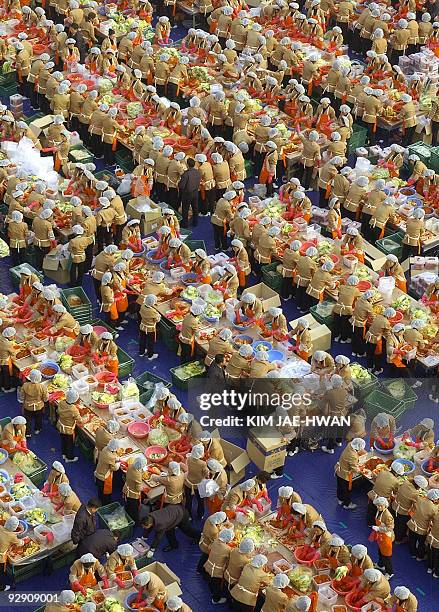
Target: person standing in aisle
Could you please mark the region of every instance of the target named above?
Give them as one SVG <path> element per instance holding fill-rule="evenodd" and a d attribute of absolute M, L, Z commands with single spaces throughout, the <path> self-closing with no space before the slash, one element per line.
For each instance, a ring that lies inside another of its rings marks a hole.
<path fill-rule="evenodd" d="M 96 513 L 101 505 L 98 499 L 92 498 L 85 504 L 81 505 L 81 506 L 76 514 L 71 533 L 71 537 L 73 544 L 80 544 L 88 537 L 96 533 L 97 529 L 97 518 Z"/>
<path fill-rule="evenodd" d="M 180 197 L 182 208 L 182 217 L 181 228 L 187 228 L 188 226 L 189 209 L 192 209 L 192 224 L 195 228 L 198 224 L 198 194 L 202 176 L 200 171 L 195 168 L 195 160 L 192 158 L 187 158 L 187 165 L 188 169 L 182 174 L 178 184 L 178 188 L 180 193 Z"/>
<path fill-rule="evenodd" d="M 208 577 L 210 590 L 212 595 L 212 604 L 217 605 L 226 603 L 226 597 L 224 597 L 224 573 L 228 564 L 231 550 L 230 544 L 235 536 L 233 529 L 222 529 L 219 534 L 210 547 L 208 559 L 205 564 L 204 568 Z"/>
<path fill-rule="evenodd" d="M 364 452 L 366 444 L 364 440 L 360 438 L 354 438 L 346 447 L 343 451 L 335 467 L 335 471 L 337 482 L 337 493 L 338 503 L 346 509 L 355 509 L 357 505 L 351 502 L 352 478 L 356 473 L 358 468 L 360 455 Z"/>
<path fill-rule="evenodd" d="M 157 323 L 162 319 L 160 313 L 155 309 L 158 299 L 156 295 L 150 294 L 144 297 L 144 301 L 139 314 L 141 319 L 139 329 L 139 356 L 145 356 L 145 352 L 149 361 L 156 359 L 159 355 L 155 352 L 156 332 Z"/>
<path fill-rule="evenodd" d="M 426 553 L 426 538 L 434 518 L 438 511 L 439 497 L 437 489 L 432 489 L 427 492 L 426 497 L 419 496 L 411 513 L 411 517 L 407 524 L 408 530 L 408 537 L 409 551 L 412 557 L 420 561 L 424 560 Z"/>
<path fill-rule="evenodd" d="M 72 258 L 72 263 L 70 271 L 70 286 L 82 286 L 83 277 L 85 272 L 86 258 L 86 253 L 89 246 L 93 244 L 94 240 L 94 237 L 90 237 L 85 234 L 84 228 L 80 225 L 74 225 L 72 228 L 72 233 L 74 234 L 74 238 L 70 239 L 69 244 L 69 248 Z"/>
<path fill-rule="evenodd" d="M 259 554 L 252 558 L 250 563 L 245 566 L 238 581 L 230 591 L 235 612 L 249 612 L 253 610 L 257 603 L 259 595 L 261 589 L 267 587 L 271 579 L 270 575 L 266 570 L 268 560 L 266 556 Z"/>
<path fill-rule="evenodd" d="M 50 250 L 51 242 L 55 240 L 55 236 L 53 232 L 53 227 L 51 219 L 53 215 L 53 211 L 50 209 L 44 209 L 34 219 L 32 223 L 32 230 L 35 234 L 33 243 L 35 248 L 36 258 L 36 266 L 39 271 L 42 271 L 44 258 Z"/>
<path fill-rule="evenodd" d="M 306 137 L 301 134 L 301 138 L 303 145 L 302 161 L 303 165 L 303 173 L 301 182 L 306 191 L 311 190 L 311 182 L 314 170 L 320 161 L 321 157 L 320 145 L 318 144 L 319 136 L 319 132 L 312 130 Z"/>
<path fill-rule="evenodd" d="M 426 539 L 427 551 L 427 559 L 428 567 L 427 572 L 432 573 L 434 578 L 439 578 L 439 511 L 438 507 L 431 523 L 429 532 Z M 434 500 L 437 507 L 439 495 L 436 495 L 438 499 Z"/>
<path fill-rule="evenodd" d="M 23 263 L 27 244 L 27 240 L 30 236 L 29 228 L 23 220 L 23 215 L 20 211 L 16 210 L 12 212 L 7 228 L 7 231 L 12 262 L 15 267 Z"/>
<path fill-rule="evenodd" d="M 13 339 L 16 335 L 16 331 L 14 327 L 9 326 L 4 329 L 3 330 L 0 337 L 0 363 L 1 385 L 2 390 L 6 393 L 13 392 L 17 386 L 16 369 L 15 365 L 12 363 L 18 350 L 14 348 L 14 343 Z"/>
<path fill-rule="evenodd" d="M 385 497 L 376 497 L 373 503 L 376 507 L 375 524 L 372 528 L 374 533 L 374 537 L 378 545 L 378 559 L 377 568 L 385 572 L 386 579 L 391 579 L 393 575 L 392 553 L 394 537 L 394 518 L 388 509 L 389 503 Z"/>
<path fill-rule="evenodd" d="M 147 470 L 147 459 L 143 456 L 138 456 L 129 466 L 126 475 L 125 484 L 122 491 L 125 501 L 125 507 L 126 511 L 137 524 L 139 523 L 139 510 L 141 502 L 141 496 L 144 486 L 143 475 Z"/>
<path fill-rule="evenodd" d="M 236 192 L 232 190 L 224 193 L 224 195 L 217 202 L 213 213 L 211 217 L 211 221 L 213 230 L 215 246 L 215 251 L 227 250 L 228 246 L 227 232 L 230 223 L 233 219 L 233 215 L 231 207 L 231 202 L 236 196 Z"/>
<path fill-rule="evenodd" d="M 77 405 L 79 398 L 78 392 L 71 388 L 66 391 L 65 399 L 60 401 L 58 405 L 58 419 L 57 428 L 60 434 L 61 440 L 62 455 L 66 463 L 72 462 L 76 462 L 79 458 L 74 456 L 74 445 L 76 425 L 82 421 Z"/>
<path fill-rule="evenodd" d="M 195 346 L 195 337 L 199 327 L 200 321 L 200 317 L 204 309 L 201 305 L 196 304 L 192 304 L 189 313 L 184 317 L 179 338 L 181 352 L 180 357 L 182 364 L 189 362 L 193 358 Z"/>
<path fill-rule="evenodd" d="M 32 437 L 32 421 L 34 424 L 34 432 L 37 436 L 42 429 L 44 409 L 45 405 L 48 400 L 48 393 L 47 388 L 42 382 L 42 376 L 40 370 L 32 369 L 28 375 L 26 382 L 22 385 L 21 390 L 23 402 L 23 411 L 27 422 L 26 437 Z"/>
<path fill-rule="evenodd" d="M 97 466 L 94 474 L 99 498 L 103 505 L 107 505 L 111 503 L 112 499 L 113 483 L 113 473 L 120 469 L 120 463 L 118 459 L 117 451 L 119 447 L 119 443 L 116 439 L 112 439 L 102 451 L 99 455 Z"/>
<path fill-rule="evenodd" d="M 185 489 L 185 495 L 186 509 L 188 512 L 190 517 L 192 518 L 192 509 L 194 496 L 197 501 L 197 518 L 201 519 L 204 513 L 204 503 L 198 491 L 198 486 L 202 481 L 208 477 L 208 470 L 206 461 L 204 460 L 205 450 L 203 444 L 195 444 L 187 456 L 187 471 L 185 475 L 185 481 L 184 485 Z"/>

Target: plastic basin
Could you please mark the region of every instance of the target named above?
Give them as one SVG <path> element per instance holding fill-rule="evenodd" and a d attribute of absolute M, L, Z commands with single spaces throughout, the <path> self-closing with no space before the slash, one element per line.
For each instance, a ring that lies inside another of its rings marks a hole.
<path fill-rule="evenodd" d="M 399 458 L 395 460 L 395 461 L 402 464 L 402 465 L 407 466 L 410 468 L 407 472 L 406 470 L 404 474 L 406 476 L 414 472 L 415 470 L 415 466 L 414 462 L 404 458 Z"/>
<path fill-rule="evenodd" d="M 235 336 L 233 339 L 233 341 L 237 346 L 243 344 L 247 344 L 251 345 L 253 340 L 251 336 L 243 334 L 242 334 Z M 241 341 L 243 342 L 236 342 L 237 340 Z"/>
<path fill-rule="evenodd" d="M 401 322 L 403 320 L 404 316 L 404 315 L 401 311 L 397 310 L 396 313 L 395 317 L 394 317 L 389 321 L 393 324 L 396 324 Z"/>
<path fill-rule="evenodd" d="M 341 580 L 332 580 L 331 584 L 331 588 L 339 595 L 344 597 L 356 587 L 360 579 L 348 576 Z"/>
<path fill-rule="evenodd" d="M 57 363 L 56 363 L 52 361 L 46 361 L 42 362 L 39 369 L 44 379 L 52 379 L 56 374 L 60 372 L 60 368 Z M 53 370 L 53 373 L 48 374 L 49 370 Z M 46 369 L 46 374 L 45 372 Z"/>
<path fill-rule="evenodd" d="M 29 527 L 28 523 L 25 521 L 21 519 L 19 519 L 19 526 L 15 533 L 17 534 L 19 538 L 21 538 L 25 536 L 28 531 Z"/>
<path fill-rule="evenodd" d="M 1 448 L 0 449 L 0 465 L 5 463 L 8 459 L 9 458 L 9 454 L 5 449 Z M 0 473 L 4 476 L 9 480 L 9 475 L 6 471 L 0 470 Z"/>
<path fill-rule="evenodd" d="M 148 423 L 137 422 L 133 422 L 128 426 L 127 430 L 129 434 L 138 439 L 145 438 L 150 431 L 150 427 Z"/>
<path fill-rule="evenodd" d="M 190 285 L 194 285 L 198 284 L 197 276 L 196 274 L 188 273 L 183 276 L 181 280 L 183 284 L 188 286 Z"/>
<path fill-rule="evenodd" d="M 261 347 L 265 347 L 267 351 L 271 351 L 273 348 L 272 344 L 270 342 L 266 341 L 257 341 L 253 343 L 253 347 L 255 351 L 260 350 Z"/>
<path fill-rule="evenodd" d="M 284 355 L 281 351 L 275 350 L 269 350 L 267 354 L 268 354 L 268 359 L 270 363 L 277 361 L 279 361 L 283 362 L 284 360 Z"/>
<path fill-rule="evenodd" d="M 134 603 L 138 596 L 137 592 L 133 593 L 131 593 L 127 595 L 124 601 L 124 605 L 126 609 L 133 612 L 137 612 L 137 608 L 131 607 L 130 603 Z M 153 606 L 145 606 L 147 607 L 142 607 L 142 611 L 145 612 L 159 612 L 158 609 Z"/>
<path fill-rule="evenodd" d="M 157 463 L 161 463 L 166 459 L 168 452 L 166 448 L 162 446 L 158 445 L 154 445 L 156 446 L 151 446 L 146 449 L 144 453 L 146 458 L 152 462 Z M 162 457 L 158 458 L 153 457 L 154 454 L 159 454 L 163 455 Z"/>
<path fill-rule="evenodd" d="M 159 264 L 164 263 L 167 259 L 167 257 L 156 259 L 155 257 L 157 253 L 158 249 L 156 248 L 157 249 L 152 249 L 146 253 L 145 257 L 150 263 Z"/>
<path fill-rule="evenodd" d="M 306 545 L 307 546 L 300 546 L 295 549 L 294 553 L 295 559 L 296 557 L 297 562 L 303 565 L 310 566 L 320 557 L 320 552 L 315 551 L 313 557 L 309 559 L 305 559 L 305 554 L 310 547 Z"/>
<path fill-rule="evenodd" d="M 97 334 L 99 338 L 103 333 L 108 331 L 108 329 L 106 327 L 97 325 L 98 326 L 93 326 L 93 329 L 96 334 Z"/>
<path fill-rule="evenodd" d="M 358 291 L 364 292 L 368 290 L 372 287 L 372 283 L 370 281 L 362 280 L 362 282 L 361 280 L 357 286 L 357 288 L 360 290 Z"/>
<path fill-rule="evenodd" d="M 233 327 L 238 330 L 242 330 L 240 331 L 247 330 L 248 326 L 244 325 L 241 324 L 244 323 L 249 320 L 247 319 L 249 318 L 244 315 L 241 315 L 240 319 L 240 323 L 236 323 L 236 318 L 235 321 L 233 323 Z"/>
<path fill-rule="evenodd" d="M 106 384 L 114 383 L 117 378 L 117 376 L 113 373 L 105 370 L 97 373 L 96 372 L 95 377 L 98 383 L 98 386 L 102 387 Z"/>
<path fill-rule="evenodd" d="M 422 462 L 421 467 L 422 472 L 428 477 L 432 477 L 435 473 L 439 473 L 439 459 L 433 458 L 431 459 L 427 459 Z M 431 468 L 431 471 L 428 470 Z"/>
<path fill-rule="evenodd" d="M 393 446 L 389 449 L 383 449 L 380 445 L 378 441 L 375 441 L 374 443 L 374 447 L 377 452 L 383 455 L 385 455 L 392 454 L 394 450 L 395 447 L 395 443 L 393 443 Z"/>

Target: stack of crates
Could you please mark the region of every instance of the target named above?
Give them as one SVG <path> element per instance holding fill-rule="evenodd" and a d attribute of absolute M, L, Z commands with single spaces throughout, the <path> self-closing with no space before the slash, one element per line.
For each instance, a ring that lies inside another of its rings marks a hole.
<path fill-rule="evenodd" d="M 92 306 L 89 299 L 82 288 L 83 287 L 74 287 L 76 288 L 65 289 L 61 290 L 61 301 L 71 315 L 82 325 L 91 323 L 92 317 Z M 79 298 L 80 302 L 78 305 L 70 305 L 69 300 L 74 297 Z"/>
<path fill-rule="evenodd" d="M 19 288 L 20 276 L 20 272 L 22 268 L 30 269 L 33 274 L 37 275 L 41 282 L 42 282 L 45 277 L 29 264 L 21 264 L 18 266 L 10 268 L 10 274 L 12 282 L 15 288 Z"/>
<path fill-rule="evenodd" d="M 392 254 L 396 255 L 401 260 L 402 252 L 402 243 L 403 237 L 400 233 L 396 233 L 385 237 L 376 241 L 376 245 L 378 249 L 387 255 Z"/>
<path fill-rule="evenodd" d="M 352 129 L 352 134 L 348 142 L 348 155 L 353 154 L 357 148 L 364 147 L 367 139 L 367 128 L 354 123 Z"/>
<path fill-rule="evenodd" d="M 283 275 L 277 270 L 280 266 L 279 262 L 275 262 L 270 264 L 262 266 L 262 282 L 266 285 L 272 289 L 277 292 L 281 291 Z"/>
<path fill-rule="evenodd" d="M 145 404 L 150 400 L 154 392 L 155 386 L 160 383 L 167 388 L 171 388 L 171 383 L 168 381 L 157 376 L 150 372 L 146 371 L 139 375 L 135 380 L 140 392 L 140 396 L 142 399 L 141 403 Z"/>
<path fill-rule="evenodd" d="M 17 93 L 12 93 L 9 98 L 10 104 L 10 109 L 15 119 L 18 120 L 22 118 L 24 114 L 23 103 L 25 98 Z"/>

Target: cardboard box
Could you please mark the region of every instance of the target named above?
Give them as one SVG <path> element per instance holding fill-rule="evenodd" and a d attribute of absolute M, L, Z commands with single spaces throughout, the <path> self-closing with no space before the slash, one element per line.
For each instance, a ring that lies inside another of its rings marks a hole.
<path fill-rule="evenodd" d="M 308 321 L 310 326 L 310 332 L 313 344 L 313 350 L 322 350 L 326 351 L 330 349 L 331 345 L 331 330 L 325 325 L 320 323 L 310 314 L 301 317 L 289 323 L 292 328 L 296 327 L 297 323 L 300 319 L 304 319 Z"/>
<path fill-rule="evenodd" d="M 231 471 L 228 472 L 229 479 L 229 483 L 233 486 L 243 479 L 245 476 L 245 469 L 250 463 L 249 457 L 246 451 L 240 447 L 233 444 L 225 440 L 221 439 L 221 444 L 227 464 L 231 467 Z"/>
<path fill-rule="evenodd" d="M 70 282 L 70 277 L 71 259 L 64 258 L 60 259 L 51 256 L 50 253 L 43 259 L 43 269 L 45 276 L 51 279 L 60 284 L 66 284 Z"/>
<path fill-rule="evenodd" d="M 151 200 L 145 197 L 144 198 L 138 197 L 140 198 L 134 198 L 128 201 L 126 208 L 126 212 L 130 217 L 141 220 L 155 220 L 161 217 L 161 208 Z M 146 204 L 149 206 L 149 210 L 142 210 Z"/>
<path fill-rule="evenodd" d="M 255 285 L 248 288 L 244 289 L 243 294 L 247 293 L 251 293 L 262 300 L 263 306 L 265 313 L 271 307 L 279 307 L 281 304 L 280 295 L 263 283 L 260 283 Z"/>
<path fill-rule="evenodd" d="M 287 444 L 277 429 L 273 428 L 253 428 L 249 431 L 246 449 L 248 455 L 252 461 L 259 469 L 270 473 L 285 464 Z"/>
<path fill-rule="evenodd" d="M 221 438 L 220 441 L 228 467 L 229 465 L 232 469 L 229 473 L 229 482 L 232 486 L 245 477 L 245 468 L 250 464 L 250 460 L 245 450 Z M 212 430 L 212 437 L 220 438 L 220 433 L 218 429 Z"/>
<path fill-rule="evenodd" d="M 139 572 L 149 571 L 157 575 L 162 580 L 166 587 L 167 591 L 169 597 L 179 596 L 183 593 L 180 587 L 181 580 L 165 563 L 157 562 L 153 562 L 140 570 Z"/>
<path fill-rule="evenodd" d="M 142 235 L 147 235 L 155 233 L 158 229 L 160 225 L 161 215 L 154 220 L 142 220 L 140 226 Z"/>
<path fill-rule="evenodd" d="M 365 263 L 376 272 L 381 269 L 386 260 L 386 255 L 381 251 L 365 240 L 363 250 L 364 248 Z"/>
<path fill-rule="evenodd" d="M 45 116 L 37 119 L 33 121 L 29 124 L 29 127 L 38 138 L 53 122 L 54 115 L 45 115 Z"/>

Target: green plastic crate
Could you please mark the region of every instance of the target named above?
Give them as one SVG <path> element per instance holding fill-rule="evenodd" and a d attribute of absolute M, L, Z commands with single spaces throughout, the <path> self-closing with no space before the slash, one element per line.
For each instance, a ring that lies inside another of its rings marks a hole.
<path fill-rule="evenodd" d="M 179 378 L 176 372 L 181 366 L 179 366 L 170 369 L 172 384 L 176 387 L 182 390 L 188 390 L 190 386 L 195 386 L 200 378 L 204 377 L 205 372 L 199 375 L 183 380 Z M 196 361 L 190 363 L 200 363 L 202 362 L 197 361 Z"/>
<path fill-rule="evenodd" d="M 161 383 L 167 388 L 171 388 L 171 383 L 165 379 L 159 377 L 150 372 L 146 371 L 139 376 L 135 379 L 140 391 L 141 391 L 142 401 L 143 404 L 150 400 L 154 392 L 154 388 L 148 388 L 145 383 L 151 383 L 155 385 Z"/>
<path fill-rule="evenodd" d="M 428 164 L 429 168 L 433 169 L 435 172 L 439 172 L 439 147 L 434 147 L 432 148 L 431 149 L 431 155 Z"/>
<path fill-rule="evenodd" d="M 97 172 L 93 175 L 96 177 L 96 180 L 103 180 L 107 182 L 108 182 L 109 186 L 113 188 L 117 188 L 120 186 L 120 182 L 121 182 L 115 175 L 107 170 L 104 170 Z"/>
<path fill-rule="evenodd" d="M 409 155 L 414 154 L 418 156 L 423 163 L 430 167 L 431 155 L 432 151 L 432 147 L 423 143 L 416 143 L 408 146 Z"/>
<path fill-rule="evenodd" d="M 33 459 L 37 462 L 37 467 L 31 472 L 26 472 L 22 469 L 21 471 L 31 480 L 34 485 L 38 487 L 44 483 L 46 476 L 47 470 L 47 466 L 38 456 Z"/>
<path fill-rule="evenodd" d="M 278 292 L 281 290 L 283 277 L 277 270 L 280 265 L 278 261 L 270 264 L 262 266 L 262 282 L 275 291 Z"/>
<path fill-rule="evenodd" d="M 418 397 L 409 384 L 408 384 L 403 380 L 400 381 L 404 384 L 404 394 L 399 398 L 394 398 L 390 392 L 389 388 L 395 381 L 390 380 L 382 381 L 382 388 L 386 394 L 395 399 L 402 402 L 405 411 L 412 409 L 417 401 Z"/>
<path fill-rule="evenodd" d="M 18 266 L 10 268 L 10 274 L 12 282 L 14 286 L 14 287 L 18 288 L 20 280 L 20 271 L 23 267 L 28 268 L 30 268 L 31 272 L 37 275 L 42 282 L 44 278 L 43 274 L 40 273 L 34 268 L 29 264 L 21 264 Z"/>
<path fill-rule="evenodd" d="M 8 98 L 13 95 L 17 93 L 17 83 L 13 83 L 8 85 L 2 86 L 0 84 L 0 96 L 3 97 Z"/>
<path fill-rule="evenodd" d="M 117 356 L 119 363 L 118 376 L 120 379 L 129 376 L 132 372 L 134 368 L 134 358 L 133 358 L 119 347 L 118 346 Z"/>
<path fill-rule="evenodd" d="M 247 179 L 253 177 L 254 175 L 254 162 L 250 161 L 252 160 L 245 160 L 245 165 L 246 177 Z"/>
<path fill-rule="evenodd" d="M 127 174 L 131 173 L 134 169 L 134 163 L 131 161 L 128 160 L 124 161 L 116 162 L 119 167 L 123 170 L 125 174 Z"/>
<path fill-rule="evenodd" d="M 392 234 L 376 241 L 376 245 L 379 250 L 386 254 L 394 254 L 400 259 L 402 255 L 402 238 L 401 234 L 397 233 L 396 234 Z"/>
<path fill-rule="evenodd" d="M 93 153 L 91 152 L 85 147 L 81 145 L 78 145 L 71 148 L 68 156 L 70 161 L 77 163 L 87 164 L 93 162 Z M 75 152 L 83 152 L 85 156 L 78 158 L 75 154 Z"/>
<path fill-rule="evenodd" d="M 202 249 L 206 252 L 206 246 L 204 241 L 202 240 L 191 240 L 186 238 L 185 243 L 193 252 L 197 249 Z"/>
<path fill-rule="evenodd" d="M 65 549 L 64 547 L 56 551 L 50 559 L 49 563 L 52 570 L 56 570 L 67 566 L 70 567 L 76 559 L 76 547 L 72 548 L 73 545 L 70 542 L 70 546 L 67 542 Z"/>
<path fill-rule="evenodd" d="M 173 323 L 163 318 L 162 318 L 158 325 L 159 333 L 166 346 L 171 350 L 176 350 L 178 346 L 178 342 L 177 338 L 178 334 L 176 327 Z"/>
<path fill-rule="evenodd" d="M 364 147 L 367 139 L 367 128 L 366 128 L 354 123 L 352 128 L 353 132 L 348 142 L 348 154 L 352 154 L 357 148 Z"/>
<path fill-rule="evenodd" d="M 8 72 L 0 75 L 0 86 L 3 87 L 9 87 L 13 85 L 16 85 L 17 78 L 17 74 L 15 70 Z"/>
<path fill-rule="evenodd" d="M 83 431 L 79 428 L 77 428 L 76 442 L 79 449 L 84 458 L 90 461 L 94 460 L 93 459 L 94 453 L 94 446 L 92 442 Z"/>
<path fill-rule="evenodd" d="M 1 419 L 0 420 L 0 431 L 8 424 L 11 422 L 11 417 L 5 417 Z"/>
<path fill-rule="evenodd" d="M 363 382 L 357 382 L 356 379 L 352 378 L 352 382 L 357 399 L 363 399 L 367 397 L 373 390 L 379 386 L 378 378 L 373 374 L 369 372 L 370 377 L 371 377 L 369 381 Z M 354 362 L 350 365 L 362 365 Z"/>
<path fill-rule="evenodd" d="M 72 288 L 61 290 L 61 300 L 69 313 L 81 324 L 91 323 L 92 307 L 91 302 L 81 286 Z M 68 300 L 70 296 L 75 296 L 79 297 L 82 303 L 77 306 L 70 306 Z"/>
<path fill-rule="evenodd" d="M 45 116 L 45 114 L 41 112 L 38 112 L 33 114 L 28 117 L 25 117 L 24 120 L 28 125 L 34 121 L 41 118 Z"/>
<path fill-rule="evenodd" d="M 15 565 L 13 566 L 8 563 L 6 570 L 8 575 L 12 578 L 12 581 L 16 584 L 23 582 L 35 576 L 45 573 L 47 566 L 47 558 L 46 558 L 23 565 Z"/>
<path fill-rule="evenodd" d="M 328 326 L 329 328 L 332 324 L 334 319 L 334 317 L 332 313 L 328 316 L 321 315 L 318 311 L 318 306 L 320 305 L 315 305 L 310 308 L 310 312 L 315 320 L 320 323 Z M 331 302 L 331 304 L 335 305 L 335 303 Z M 322 304 L 325 303 L 325 302 L 322 302 Z M 327 301 L 326 302 L 329 302 L 329 300 Z"/>
<path fill-rule="evenodd" d="M 364 408 L 368 417 L 372 418 L 381 412 L 385 412 L 391 415 L 396 419 L 400 417 L 406 410 L 402 401 L 394 398 L 379 389 L 374 389 L 364 400 Z"/>
<path fill-rule="evenodd" d="M 117 509 L 122 507 L 118 502 L 114 502 L 106 506 L 101 507 L 97 511 L 100 521 L 104 528 L 110 529 L 114 534 L 114 530 L 111 530 L 109 525 L 106 517 L 111 514 Z M 119 534 L 120 541 L 126 540 L 132 537 L 134 526 L 134 522 L 128 514 L 124 511 L 124 512 L 128 522 L 126 527 L 116 530 Z"/>

